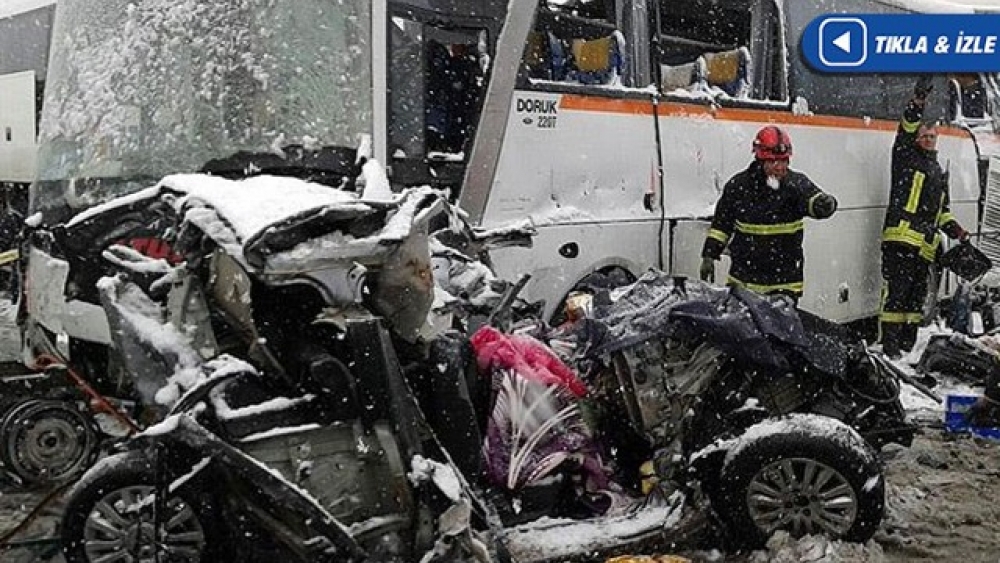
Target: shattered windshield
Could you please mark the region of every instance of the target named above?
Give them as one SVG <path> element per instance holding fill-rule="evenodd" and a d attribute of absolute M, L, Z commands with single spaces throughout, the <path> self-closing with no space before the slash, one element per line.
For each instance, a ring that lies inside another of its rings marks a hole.
<path fill-rule="evenodd" d="M 244 0 L 201 2 L 155 0 L 137 3 L 117 0 L 95 5 L 84 0 L 61 0 L 58 7 L 55 36 L 63 39 L 53 44 L 40 136 L 39 173 L 31 204 L 35 210 L 66 206 L 78 209 L 145 186 L 167 174 L 200 170 L 208 160 L 228 157 L 240 151 L 269 152 L 294 143 L 309 148 L 358 146 L 361 135 L 371 132 L 370 3 L 317 0 Z"/>

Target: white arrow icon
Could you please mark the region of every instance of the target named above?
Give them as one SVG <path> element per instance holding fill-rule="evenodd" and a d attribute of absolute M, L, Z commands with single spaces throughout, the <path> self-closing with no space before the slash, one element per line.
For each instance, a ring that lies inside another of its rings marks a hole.
<path fill-rule="evenodd" d="M 857 67 L 864 64 L 867 57 L 867 48 L 868 30 L 864 21 L 854 17 L 827 17 L 823 16 L 818 28 L 817 54 L 820 62 L 827 67 Z M 835 26 L 828 29 L 828 25 Z"/>
<path fill-rule="evenodd" d="M 831 42 L 836 46 L 845 52 L 849 54 L 851 51 L 851 39 L 850 41 L 851 32 L 847 31 Z"/>

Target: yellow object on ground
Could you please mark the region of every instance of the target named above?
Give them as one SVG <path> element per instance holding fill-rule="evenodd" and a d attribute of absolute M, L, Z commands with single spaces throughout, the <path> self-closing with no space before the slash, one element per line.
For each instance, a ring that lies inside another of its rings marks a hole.
<path fill-rule="evenodd" d="M 13 249 L 0 253 L 0 266 L 13 262 L 19 259 L 19 249 Z"/>
<path fill-rule="evenodd" d="M 639 470 L 641 483 L 641 490 L 644 495 L 649 495 L 656 487 L 659 482 L 659 479 L 655 471 L 655 467 L 652 461 L 646 461 L 641 465 Z"/>

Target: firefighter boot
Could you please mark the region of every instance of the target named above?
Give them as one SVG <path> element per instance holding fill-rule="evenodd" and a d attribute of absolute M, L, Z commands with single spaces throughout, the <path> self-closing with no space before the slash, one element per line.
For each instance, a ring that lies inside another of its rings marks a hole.
<path fill-rule="evenodd" d="M 897 360 L 901 358 L 900 341 L 900 333 L 901 325 L 898 323 L 882 323 L 881 328 L 881 336 L 882 350 L 885 356 L 893 360 Z"/>

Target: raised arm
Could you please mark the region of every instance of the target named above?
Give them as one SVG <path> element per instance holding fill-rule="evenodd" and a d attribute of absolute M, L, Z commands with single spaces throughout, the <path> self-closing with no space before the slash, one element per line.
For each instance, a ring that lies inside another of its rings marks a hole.
<path fill-rule="evenodd" d="M 913 147 L 922 119 L 927 97 L 933 88 L 930 75 L 922 75 L 915 84 L 913 97 L 907 103 L 898 127 L 894 143 L 894 149 Z"/>

